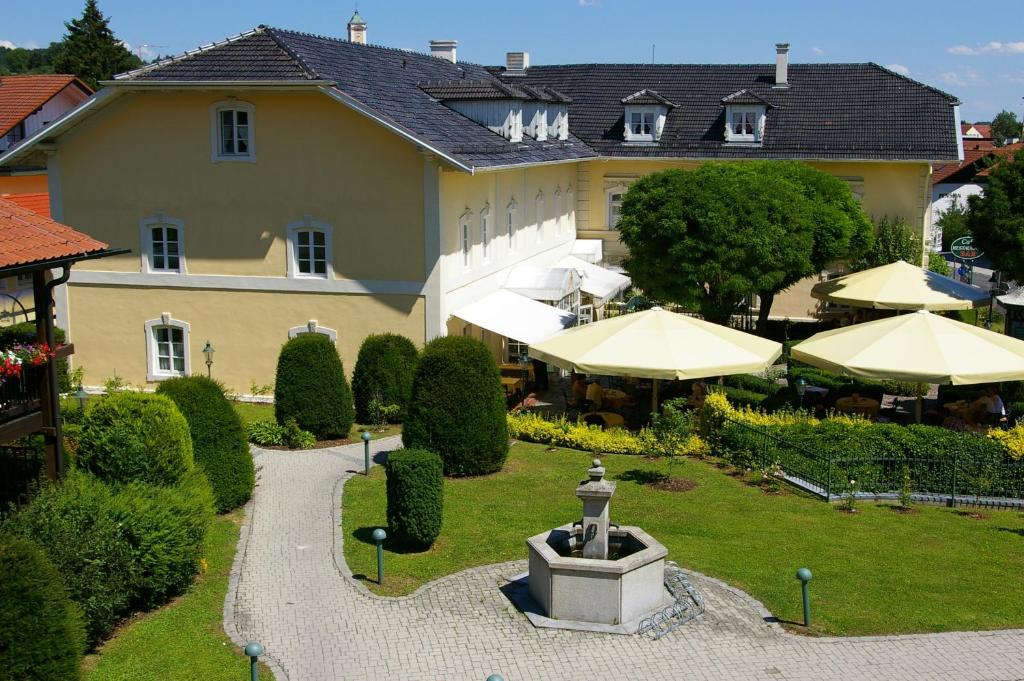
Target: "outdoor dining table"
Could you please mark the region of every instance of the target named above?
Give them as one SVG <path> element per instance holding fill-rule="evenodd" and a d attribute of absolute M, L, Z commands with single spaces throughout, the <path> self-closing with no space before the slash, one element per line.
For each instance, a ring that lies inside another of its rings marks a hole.
<path fill-rule="evenodd" d="M 506 376 L 501 376 L 501 383 L 506 393 L 510 395 L 522 389 L 523 385 L 523 382 L 521 378 L 510 377 Z"/>
<path fill-rule="evenodd" d="M 613 408 L 620 408 L 628 404 L 630 397 L 626 392 L 618 389 L 609 388 L 603 390 L 602 399 L 602 405 Z"/>
<path fill-rule="evenodd" d="M 871 417 L 876 416 L 880 406 L 880 402 L 871 398 L 848 396 L 836 400 L 835 407 L 838 411 L 846 413 L 856 413 Z"/>
<path fill-rule="evenodd" d="M 606 427 L 616 427 L 621 428 L 625 427 L 625 419 L 622 415 L 611 412 L 601 412 L 590 412 L 581 414 L 580 418 L 585 420 L 585 417 L 595 415 L 601 417 L 604 422 Z"/>
<path fill-rule="evenodd" d="M 523 373 L 524 369 L 523 365 L 515 363 L 500 363 L 498 366 L 502 375 L 506 375 L 513 374 L 521 377 Z M 532 363 L 528 363 L 525 368 L 529 380 L 534 380 L 534 372 Z"/>

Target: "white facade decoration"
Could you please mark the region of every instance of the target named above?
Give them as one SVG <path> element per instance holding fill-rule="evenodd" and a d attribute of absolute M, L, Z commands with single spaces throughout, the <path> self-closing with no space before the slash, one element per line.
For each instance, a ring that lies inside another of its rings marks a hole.
<path fill-rule="evenodd" d="M 327 327 L 320 326 L 317 320 L 308 320 L 306 324 L 299 326 L 293 327 L 288 330 L 288 338 L 291 339 L 299 335 L 308 334 L 320 334 L 329 337 L 332 343 L 336 343 L 337 339 L 337 331 Z"/>
<path fill-rule="evenodd" d="M 447 106 L 495 132 L 511 142 L 521 142 L 523 133 L 523 104 L 521 100 L 507 99 L 499 100 L 454 100 L 446 102 Z"/>

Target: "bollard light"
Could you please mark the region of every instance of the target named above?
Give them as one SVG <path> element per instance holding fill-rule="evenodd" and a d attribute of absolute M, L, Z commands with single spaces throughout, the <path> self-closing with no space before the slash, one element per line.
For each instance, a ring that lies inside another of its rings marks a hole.
<path fill-rule="evenodd" d="M 795 382 L 795 389 L 799 397 L 799 408 L 803 409 L 802 408 L 804 396 L 806 392 L 806 388 L 807 384 L 806 380 L 802 377 L 798 377 Z"/>
<path fill-rule="evenodd" d="M 264 650 L 261 644 L 255 641 L 251 641 L 244 647 L 244 654 L 250 658 L 250 667 L 251 681 L 258 681 L 259 677 L 258 662 L 258 657 L 263 654 Z"/>
<path fill-rule="evenodd" d="M 804 627 L 810 627 L 811 623 L 809 592 L 808 582 L 812 579 L 812 572 L 807 568 L 800 568 L 796 574 L 796 578 L 801 581 L 802 592 L 804 623 Z"/>
<path fill-rule="evenodd" d="M 387 537 L 386 533 L 382 528 L 378 528 L 373 531 L 372 536 L 373 540 L 376 542 L 377 550 L 377 583 L 382 585 L 384 573 L 383 543 Z"/>
<path fill-rule="evenodd" d="M 493 674 L 489 676 L 488 676 L 486 680 L 487 681 L 504 681 L 504 679 L 501 675 L 497 674 Z"/>
<path fill-rule="evenodd" d="M 371 433 L 368 431 L 363 431 L 361 437 L 364 443 L 364 475 L 369 476 L 370 458 L 370 441 L 372 437 Z"/>

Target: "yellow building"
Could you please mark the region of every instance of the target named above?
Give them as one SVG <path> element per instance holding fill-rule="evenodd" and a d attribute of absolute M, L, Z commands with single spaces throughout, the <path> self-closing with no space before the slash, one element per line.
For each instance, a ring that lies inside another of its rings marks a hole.
<path fill-rule="evenodd" d="M 869 214 L 903 217 L 926 233 L 930 163 L 957 157 L 955 100 L 874 65 L 790 66 L 788 82 L 775 82 L 783 63 L 761 67 L 627 66 L 531 67 L 525 53 L 510 53 L 508 66 L 496 70 L 457 61 L 454 41 L 432 42 L 430 55 L 361 44 L 362 32 L 346 41 L 265 28 L 120 76 L 72 113 L 0 157 L 0 166 L 46 163 L 53 218 L 132 253 L 77 267 L 59 303 L 58 324 L 66 328 L 89 386 L 116 375 L 133 385 L 150 386 L 168 376 L 206 371 L 202 350 L 208 341 L 215 350 L 212 374 L 243 395 L 271 382 L 280 344 L 296 333 L 321 332 L 333 337 L 349 372 L 364 336 L 385 330 L 405 334 L 418 344 L 444 333 L 474 334 L 492 345 L 497 358 L 515 359 L 526 344 L 576 319 L 600 315 L 600 305 L 629 286 L 628 278 L 599 267 L 623 255 L 614 225 L 620 195 L 632 180 L 654 170 L 736 158 L 798 158 L 848 180 Z M 845 82 L 876 84 L 876 95 L 842 98 L 851 115 L 822 120 L 822 102 L 808 93 L 831 76 L 830 112 Z M 809 316 L 806 294 L 775 301 L 791 317 Z M 938 127 L 925 135 L 899 113 L 915 106 Z M 813 124 L 822 138 L 815 147 L 807 139 Z M 878 141 L 878 131 L 911 137 Z M 605 90 L 582 87 L 588 78 Z"/>

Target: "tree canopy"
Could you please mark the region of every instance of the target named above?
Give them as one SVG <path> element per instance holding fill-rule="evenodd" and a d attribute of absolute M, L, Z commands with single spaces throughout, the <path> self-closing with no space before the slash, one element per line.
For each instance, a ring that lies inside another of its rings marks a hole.
<path fill-rule="evenodd" d="M 624 265 L 636 284 L 650 297 L 696 307 L 708 320 L 725 323 L 748 294 L 757 293 L 761 298 L 761 324 L 767 319 L 774 295 L 837 259 L 861 257 L 871 243 L 871 227 L 845 182 L 797 162 L 758 162 L 706 164 L 695 170 L 668 170 L 645 176 L 633 184 L 624 197 L 619 227 L 622 239 L 631 252 Z"/>
<path fill-rule="evenodd" d="M 109 26 L 109 18 L 104 16 L 98 6 L 96 0 L 86 0 L 82 16 L 64 24 L 67 31 L 60 49 L 54 61 L 54 67 L 57 72 L 74 74 L 92 87 L 97 89 L 99 81 L 109 79 L 115 74 L 136 68 L 142 65 L 142 61 L 128 50 L 122 41 L 116 38 Z"/>
<path fill-rule="evenodd" d="M 980 250 L 988 255 L 996 269 L 1000 270 L 1006 278 L 1024 282 L 1024 157 L 1020 153 L 997 165 L 990 175 L 984 194 L 971 196 L 968 201 L 967 226 Z"/>
<path fill-rule="evenodd" d="M 922 258 L 922 242 L 917 232 L 910 228 L 902 217 L 891 219 L 886 216 L 878 223 L 876 235 L 874 242 L 863 261 L 859 263 L 857 269 L 863 269 L 881 266 L 901 260 L 906 262 L 920 265 Z"/>
<path fill-rule="evenodd" d="M 993 139 L 996 146 L 1003 146 L 1015 138 L 1020 138 L 1022 133 L 1021 123 L 1014 112 L 1003 110 L 994 118 L 991 124 L 991 130 Z"/>

